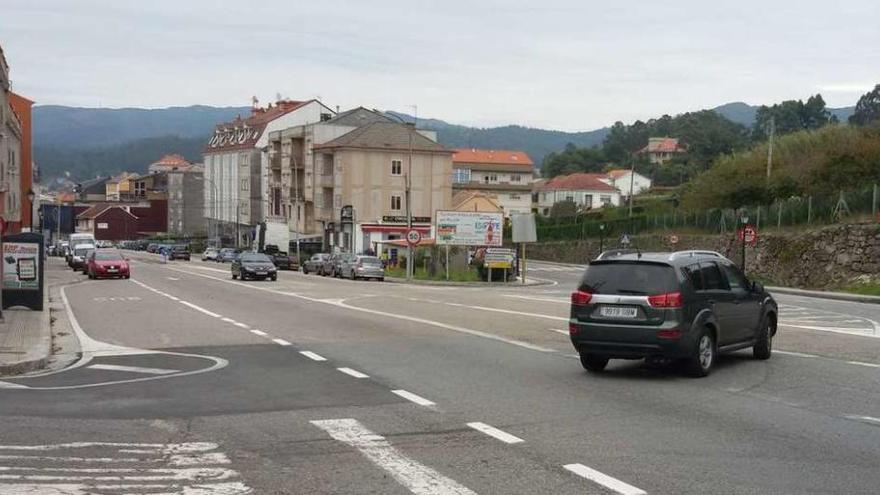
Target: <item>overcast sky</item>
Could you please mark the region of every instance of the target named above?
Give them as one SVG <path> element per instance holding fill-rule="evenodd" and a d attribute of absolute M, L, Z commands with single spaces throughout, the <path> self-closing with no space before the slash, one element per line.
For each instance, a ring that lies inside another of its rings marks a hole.
<path fill-rule="evenodd" d="M 489 126 L 515 124 L 574 131 L 710 107 L 735 100 L 759 105 L 821 92 L 830 106 L 849 106 L 880 80 L 880 0 L 815 1 L 809 0 L 665 1 L 577 0 L 313 1 L 270 0 L 229 2 L 192 0 L 2 0 L 0 7 L 0 41 L 10 65 L 14 89 L 41 103 L 96 107 L 160 107 L 199 104 L 246 107 L 254 94 L 265 104 L 278 94 L 294 99 L 319 98 L 330 107 L 363 106 L 410 112 L 417 103 L 419 115 L 470 125 Z"/>

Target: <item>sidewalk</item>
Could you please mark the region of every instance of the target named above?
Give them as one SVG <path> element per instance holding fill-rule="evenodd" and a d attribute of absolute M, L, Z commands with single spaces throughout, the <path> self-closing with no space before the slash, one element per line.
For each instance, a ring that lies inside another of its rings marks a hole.
<path fill-rule="evenodd" d="M 17 307 L 3 310 L 5 322 L 0 324 L 0 376 L 17 375 L 45 367 L 52 353 L 52 345 L 53 341 L 51 307 L 49 300 L 50 287 L 82 279 L 56 258 L 49 258 L 49 262 L 45 266 L 44 311 L 36 311 Z"/>

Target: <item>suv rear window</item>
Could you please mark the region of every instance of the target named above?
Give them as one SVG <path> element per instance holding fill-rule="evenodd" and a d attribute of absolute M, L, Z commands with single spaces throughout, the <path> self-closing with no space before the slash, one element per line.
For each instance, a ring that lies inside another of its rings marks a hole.
<path fill-rule="evenodd" d="M 668 265 L 643 262 L 612 262 L 610 263 L 593 263 L 587 269 L 579 289 L 591 293 L 602 294 L 656 295 L 676 291 L 678 285 L 673 268 Z"/>

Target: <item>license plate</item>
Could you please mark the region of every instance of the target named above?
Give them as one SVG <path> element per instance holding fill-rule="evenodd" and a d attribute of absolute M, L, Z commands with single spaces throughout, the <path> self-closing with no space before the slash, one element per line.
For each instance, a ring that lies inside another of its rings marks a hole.
<path fill-rule="evenodd" d="M 116 272 L 119 271 L 115 268 L 110 268 L 109 267 L 108 272 Z"/>
<path fill-rule="evenodd" d="M 267 275 L 267 272 L 263 271 L 259 271 L 255 273 L 257 274 L 255 275 L 263 276 Z"/>
<path fill-rule="evenodd" d="M 606 306 L 602 306 L 600 312 L 603 317 L 624 318 L 635 318 L 637 315 L 637 308 L 633 307 L 626 307 Z"/>

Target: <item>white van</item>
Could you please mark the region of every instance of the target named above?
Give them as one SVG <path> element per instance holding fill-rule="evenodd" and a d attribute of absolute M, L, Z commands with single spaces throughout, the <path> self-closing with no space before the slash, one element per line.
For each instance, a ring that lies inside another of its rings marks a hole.
<path fill-rule="evenodd" d="M 73 251 L 77 245 L 82 244 L 86 244 L 95 245 L 95 239 L 93 233 L 74 233 L 70 235 L 68 243 L 68 250 L 65 257 L 66 261 L 70 264 Z"/>

